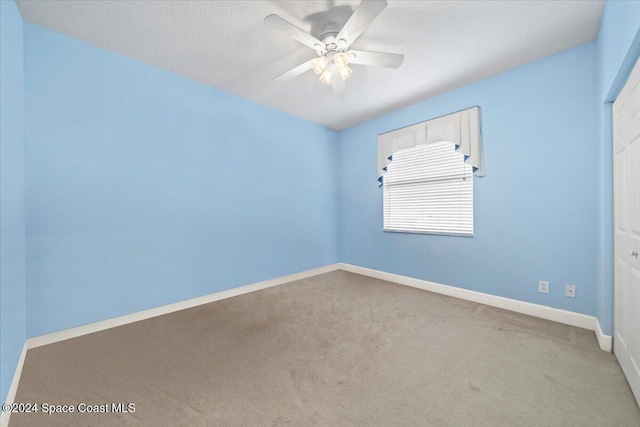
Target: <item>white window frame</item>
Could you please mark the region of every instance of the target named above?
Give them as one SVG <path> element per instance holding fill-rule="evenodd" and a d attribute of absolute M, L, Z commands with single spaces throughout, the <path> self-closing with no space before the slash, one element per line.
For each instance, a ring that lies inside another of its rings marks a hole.
<path fill-rule="evenodd" d="M 425 144 L 400 150 L 394 154 L 383 180 L 383 231 L 399 233 L 445 235 L 451 236 L 474 237 L 473 189 L 473 171 L 471 166 L 465 163 L 464 155 L 455 151 L 455 144 L 446 140 L 430 144 Z M 428 200 L 437 197 L 442 197 L 438 194 L 444 194 L 445 201 L 434 204 Z M 387 205 L 395 199 L 396 204 L 395 215 L 391 211 L 392 207 Z M 414 219 L 409 218 L 402 224 L 402 215 L 415 215 Z M 448 218 L 446 212 L 456 209 L 460 209 L 459 214 L 451 214 Z M 393 188 L 400 190 L 394 197 Z"/>

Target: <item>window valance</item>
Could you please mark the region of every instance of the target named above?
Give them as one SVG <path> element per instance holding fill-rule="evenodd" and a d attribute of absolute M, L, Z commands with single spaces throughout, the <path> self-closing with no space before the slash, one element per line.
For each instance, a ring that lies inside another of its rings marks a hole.
<path fill-rule="evenodd" d="M 378 140 L 378 172 L 380 176 L 379 180 L 382 184 L 382 175 L 386 172 L 386 168 L 395 152 L 403 149 L 436 142 L 445 141 L 454 142 L 456 151 L 464 155 L 466 163 L 472 166 L 474 175 L 481 177 L 485 175 L 483 159 L 482 142 L 480 127 L 480 110 L 477 106 L 471 108 L 379 135 Z"/>

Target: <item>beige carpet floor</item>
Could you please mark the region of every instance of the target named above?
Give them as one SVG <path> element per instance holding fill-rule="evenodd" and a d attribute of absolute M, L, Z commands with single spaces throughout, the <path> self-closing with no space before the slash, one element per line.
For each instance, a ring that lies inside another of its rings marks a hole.
<path fill-rule="evenodd" d="M 135 413 L 13 414 L 11 426 L 344 426 L 640 426 L 640 411 L 614 356 L 599 349 L 593 332 L 340 271 L 315 277 L 38 348 L 29 350 L 15 401 L 57 404 L 88 404 L 135 403 Z"/>

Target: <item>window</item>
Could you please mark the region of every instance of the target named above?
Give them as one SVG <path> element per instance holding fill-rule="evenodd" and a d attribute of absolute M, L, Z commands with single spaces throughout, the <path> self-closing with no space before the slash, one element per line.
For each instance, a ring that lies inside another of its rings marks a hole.
<path fill-rule="evenodd" d="M 383 133 L 378 135 L 378 159 L 377 166 L 379 186 L 383 186 L 384 216 L 384 231 L 473 236 L 473 176 L 485 177 L 480 120 L 480 107 L 476 106 Z"/>
<path fill-rule="evenodd" d="M 473 236 L 473 171 L 471 166 L 465 163 L 463 154 L 455 151 L 454 142 L 442 141 L 406 148 L 395 152 L 383 180 L 384 216 L 384 231 L 442 234 L 469 236 Z"/>

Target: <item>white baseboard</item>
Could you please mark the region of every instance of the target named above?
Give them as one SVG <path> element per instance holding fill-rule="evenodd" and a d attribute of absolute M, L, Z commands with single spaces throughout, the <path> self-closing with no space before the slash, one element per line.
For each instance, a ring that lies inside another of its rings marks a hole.
<path fill-rule="evenodd" d="M 568 311 L 446 285 L 343 263 L 337 263 L 296 273 L 191 299 L 163 306 L 60 331 L 27 339 L 6 402 L 11 402 L 16 392 L 26 352 L 29 349 L 104 330 L 224 299 L 260 290 L 340 269 L 346 271 L 458 298 L 533 316 L 595 331 L 601 350 L 611 351 L 612 337 L 603 334 L 596 317 Z M 2 416 L 2 427 L 7 425 L 9 416 Z"/>
<path fill-rule="evenodd" d="M 601 350 L 611 352 L 611 337 L 603 334 L 596 317 L 569 311 L 493 295 L 428 281 L 400 275 L 343 263 L 339 263 L 339 268 L 343 270 L 399 284 L 487 305 L 544 319 L 595 331 Z"/>
<path fill-rule="evenodd" d="M 456 287 L 353 265 L 342 263 L 337 263 L 292 274 L 179 302 L 122 316 L 32 338 L 26 341 L 26 348 L 33 348 L 131 323 L 216 301 L 248 293 L 321 274 L 339 269 L 428 291 L 479 303 L 594 331 L 601 349 L 610 353 L 612 349 L 612 337 L 603 334 L 598 321 L 596 317 L 573 312 Z"/>
<path fill-rule="evenodd" d="M 19 360 L 17 364 L 11 384 L 6 398 L 4 403 L 14 403 L 16 394 L 22 371 L 27 351 L 27 346 L 25 341 Z M 7 427 L 9 423 L 11 412 L 5 412 L 3 411 L 0 415 L 0 427 Z"/>
<path fill-rule="evenodd" d="M 608 335 L 604 335 L 599 322 L 597 318 L 595 318 L 596 327 L 595 332 L 599 345 L 602 350 L 610 353 L 613 351 L 612 344 L 613 344 L 612 337 Z"/>
<path fill-rule="evenodd" d="M 209 303 L 220 300 L 272 287 L 321 274 L 339 269 L 339 264 L 332 264 L 284 276 L 207 295 L 167 305 L 125 315 L 64 330 L 27 339 L 25 346 L 29 349 L 92 333 L 120 326 L 142 320 Z"/>

